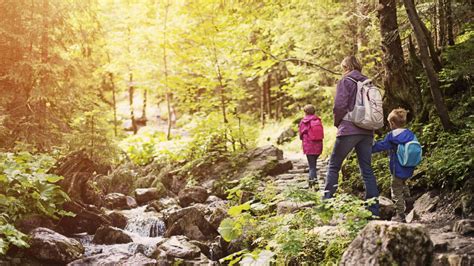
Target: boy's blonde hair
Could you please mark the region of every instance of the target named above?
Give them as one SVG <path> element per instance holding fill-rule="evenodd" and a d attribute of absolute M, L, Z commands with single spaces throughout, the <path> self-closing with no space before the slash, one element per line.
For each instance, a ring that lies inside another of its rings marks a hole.
<path fill-rule="evenodd" d="M 346 71 L 346 70 L 349 71 L 358 70 L 360 73 L 362 70 L 362 66 L 358 59 L 354 56 L 352 55 L 344 58 L 341 63 L 341 67 Z"/>
<path fill-rule="evenodd" d="M 396 108 L 391 111 L 387 118 L 388 122 L 398 127 L 402 127 L 406 125 L 408 111 L 402 108 Z"/>
<path fill-rule="evenodd" d="M 314 115 L 316 110 L 315 111 L 315 107 L 313 105 L 309 104 L 305 105 L 303 109 L 305 113 L 305 114 L 310 115 Z"/>

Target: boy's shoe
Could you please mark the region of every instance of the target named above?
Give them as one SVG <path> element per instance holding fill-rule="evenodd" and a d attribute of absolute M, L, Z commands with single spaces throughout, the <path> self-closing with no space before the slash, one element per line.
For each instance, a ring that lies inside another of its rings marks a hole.
<path fill-rule="evenodd" d="M 391 218 L 391 221 L 397 222 L 406 223 L 405 216 L 404 214 L 397 214 Z"/>

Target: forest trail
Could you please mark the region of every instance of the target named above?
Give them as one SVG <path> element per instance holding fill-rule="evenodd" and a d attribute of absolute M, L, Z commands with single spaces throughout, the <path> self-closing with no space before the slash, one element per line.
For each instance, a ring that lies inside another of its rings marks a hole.
<path fill-rule="evenodd" d="M 455 207 L 445 202 L 440 203 L 445 200 L 438 196 L 432 197 L 426 197 L 430 191 L 417 199 L 414 208 L 417 208 L 418 214 L 414 214 L 414 216 L 420 215 L 425 217 L 418 217 L 413 223 L 422 225 L 426 230 L 433 244 L 434 255 L 433 258 L 433 265 L 473 265 L 474 237 L 469 232 L 472 228 L 472 223 L 467 220 L 452 220 L 450 214 Z M 308 189 L 308 178 L 309 168 L 304 154 L 285 151 L 284 158 L 291 161 L 293 165 L 293 169 L 281 174 L 267 178 L 265 181 L 273 181 L 277 187 L 277 191 L 281 192 L 290 187 Z M 328 168 L 329 158 L 318 158 L 317 163 L 317 172 L 319 191 L 324 191 L 325 178 Z M 285 202 L 283 208 L 283 212 L 290 212 L 299 209 L 311 206 L 304 203 L 291 203 Z M 388 204 L 394 205 L 392 201 L 388 199 Z M 387 201 L 381 201 L 381 205 L 387 204 Z M 381 208 L 386 210 L 388 206 L 381 206 Z"/>
<path fill-rule="evenodd" d="M 290 186 L 294 186 L 298 188 L 308 189 L 308 176 L 309 170 L 307 161 L 305 155 L 301 153 L 284 152 L 284 157 L 292 162 L 293 168 L 286 173 L 284 173 L 267 179 L 274 181 L 278 191 L 282 191 Z M 329 160 L 327 159 L 318 158 L 317 163 L 317 176 L 319 188 L 322 191 L 324 187 L 325 179 L 326 174 Z"/>

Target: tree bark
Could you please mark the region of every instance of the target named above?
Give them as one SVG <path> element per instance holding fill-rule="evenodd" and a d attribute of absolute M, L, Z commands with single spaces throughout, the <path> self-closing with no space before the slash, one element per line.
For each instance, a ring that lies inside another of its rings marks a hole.
<path fill-rule="evenodd" d="M 446 43 L 445 40 L 446 33 L 445 24 L 446 26 L 445 11 L 444 0 L 437 0 L 437 5 L 438 25 L 437 29 L 438 35 L 438 47 L 444 47 Z"/>
<path fill-rule="evenodd" d="M 445 2 L 445 11 L 447 26 L 447 37 L 448 45 L 452 46 L 453 45 L 455 44 L 454 38 L 453 25 L 452 3 L 452 0 L 444 0 Z"/>
<path fill-rule="evenodd" d="M 146 121 L 146 117 L 147 117 L 146 113 L 147 103 L 147 91 L 149 91 L 145 88 L 144 87 L 143 93 L 143 97 L 142 112 L 141 119 L 144 121 Z"/>
<path fill-rule="evenodd" d="M 116 89 L 114 81 L 114 77 L 113 73 L 109 72 L 108 74 L 110 83 L 111 84 L 112 94 L 113 113 L 114 125 L 114 134 L 116 137 L 118 133 L 117 130 L 117 113 L 116 94 Z"/>
<path fill-rule="evenodd" d="M 435 47 L 431 33 L 427 28 L 425 24 L 422 22 L 421 18 L 417 15 L 418 21 L 419 19 L 419 24 L 422 30 L 422 32 L 425 36 L 424 39 L 426 39 L 427 49 L 428 47 L 429 56 L 431 59 L 433 63 L 434 69 L 438 72 L 441 70 L 442 66 L 436 50 Z"/>
<path fill-rule="evenodd" d="M 438 115 L 445 130 L 449 130 L 453 128 L 453 125 L 450 120 L 448 110 L 444 102 L 444 100 L 439 87 L 439 82 L 438 75 L 429 56 L 428 45 L 428 41 L 421 25 L 423 24 L 416 10 L 413 0 L 403 0 L 407 14 L 415 34 L 420 52 L 420 57 L 428 78 L 430 86 L 431 93 Z"/>
<path fill-rule="evenodd" d="M 163 52 L 164 72 L 165 80 L 166 102 L 168 116 L 167 133 L 167 139 L 170 140 L 171 138 L 172 116 L 171 103 L 171 92 L 169 91 L 168 82 L 168 77 L 167 56 L 167 27 L 168 13 L 170 4 L 169 0 L 166 2 L 165 11 L 164 21 L 163 28 Z"/>
<path fill-rule="evenodd" d="M 420 93 L 415 84 L 415 79 L 407 72 L 405 64 L 404 55 L 398 28 L 396 0 L 379 0 L 378 16 L 380 21 L 380 27 L 382 38 L 383 63 L 385 71 L 383 81 L 386 94 L 384 100 L 384 107 L 388 110 L 399 107 L 403 107 L 410 110 L 413 116 L 417 114 L 421 105 L 420 98 Z"/>
<path fill-rule="evenodd" d="M 129 97 L 130 115 L 132 126 L 132 130 L 134 134 L 136 134 L 138 130 L 134 113 L 134 93 L 133 78 L 133 74 L 131 71 L 129 74 L 129 89 L 128 87 Z"/>

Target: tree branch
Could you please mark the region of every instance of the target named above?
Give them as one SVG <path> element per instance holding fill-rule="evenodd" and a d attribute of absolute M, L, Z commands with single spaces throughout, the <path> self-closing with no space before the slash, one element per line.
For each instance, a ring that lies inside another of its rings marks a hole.
<path fill-rule="evenodd" d="M 275 60 L 279 62 L 289 62 L 300 65 L 302 64 L 305 65 L 315 67 L 328 72 L 335 75 L 340 75 L 343 73 L 339 73 L 331 70 L 313 62 L 312 62 L 305 60 L 292 57 L 290 58 L 280 59 L 274 55 L 262 49 L 258 48 L 255 48 L 251 49 L 244 50 L 244 52 L 259 51 L 269 56 Z"/>

